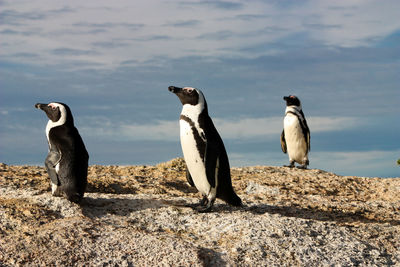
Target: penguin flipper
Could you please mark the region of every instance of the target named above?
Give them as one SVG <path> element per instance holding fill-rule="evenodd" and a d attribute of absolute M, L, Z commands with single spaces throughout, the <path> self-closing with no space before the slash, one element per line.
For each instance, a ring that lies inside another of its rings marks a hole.
<path fill-rule="evenodd" d="M 217 145 L 213 144 L 209 144 L 209 142 L 206 143 L 205 159 L 205 163 L 206 173 L 207 179 L 212 188 L 216 188 L 216 183 L 215 179 L 216 171 L 215 171 L 217 163 L 218 158 L 221 152 Z"/>
<path fill-rule="evenodd" d="M 284 129 L 281 134 L 280 140 L 281 144 L 281 148 L 284 154 L 285 153 L 286 155 L 287 151 L 287 148 L 286 143 Z"/>
<path fill-rule="evenodd" d="M 310 131 L 306 120 L 304 114 L 302 110 L 301 109 L 300 113 L 302 117 L 300 118 L 299 116 L 299 119 L 303 134 L 305 141 L 307 145 L 307 151 L 310 151 Z"/>
<path fill-rule="evenodd" d="M 186 169 L 186 176 L 187 182 L 188 182 L 190 186 L 194 187 L 195 186 L 192 178 L 190 173 L 188 169 Z"/>
<path fill-rule="evenodd" d="M 60 183 L 58 175 L 56 171 L 55 167 L 61 160 L 61 153 L 55 150 L 50 150 L 46 158 L 45 163 L 46 168 L 49 176 L 52 183 L 53 184 L 58 186 Z"/>

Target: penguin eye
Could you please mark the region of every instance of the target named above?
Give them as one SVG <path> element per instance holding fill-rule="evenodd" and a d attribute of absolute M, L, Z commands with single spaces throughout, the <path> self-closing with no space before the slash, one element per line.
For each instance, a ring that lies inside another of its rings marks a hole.
<path fill-rule="evenodd" d="M 52 110 L 56 110 L 57 106 L 51 104 L 47 105 L 50 106 Z"/>
<path fill-rule="evenodd" d="M 193 93 L 193 89 L 191 88 L 189 88 L 185 90 L 190 94 Z"/>

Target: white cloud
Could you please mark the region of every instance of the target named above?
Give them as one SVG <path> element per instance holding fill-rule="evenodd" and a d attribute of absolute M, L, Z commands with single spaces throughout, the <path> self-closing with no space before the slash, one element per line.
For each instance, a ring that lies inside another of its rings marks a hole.
<path fill-rule="evenodd" d="M 216 8 L 191 0 L 182 5 L 182 1 L 105 1 L 85 2 L 74 0 L 67 3 L 60 1 L 43 0 L 41 1 L 15 1 L 3 2 L 3 15 L 0 30 L 4 35 L 0 42 L 1 49 L 0 56 L 12 61 L 14 56 L 28 51 L 32 56 L 17 59 L 36 64 L 62 64 L 66 66 L 78 63 L 95 68 L 110 68 L 118 66 L 123 62 L 129 60 L 145 61 L 157 56 L 177 58 L 184 56 L 249 56 L 271 54 L 268 48 L 258 52 L 240 49 L 260 44 L 277 43 L 298 33 L 318 41 L 325 45 L 345 47 L 364 46 L 370 45 L 372 40 L 380 39 L 400 28 L 397 12 L 400 5 L 398 1 L 359 1 L 355 0 L 341 1 L 310 1 L 299 4 L 280 4 L 275 1 L 232 2 L 233 8 L 229 6 Z M 60 49 L 67 51 L 84 51 L 66 56 L 62 53 L 55 53 Z M 212 36 L 213 38 L 197 38 L 200 36 Z M 181 27 L 183 21 L 186 27 Z"/>
<path fill-rule="evenodd" d="M 117 123 L 108 119 L 105 117 L 86 117 L 81 121 L 92 122 L 78 127 L 81 133 L 89 138 L 91 137 L 109 140 L 118 140 L 131 141 L 150 140 L 175 141 L 179 140 L 179 121 L 156 121 L 150 124 L 125 123 Z"/>
<path fill-rule="evenodd" d="M 236 121 L 220 119 L 216 119 L 215 123 L 220 130 L 223 137 L 231 139 L 247 139 L 255 137 L 272 137 L 274 138 L 282 132 L 283 126 L 283 117 L 268 117 L 264 118 L 244 118 Z M 359 126 L 361 123 L 358 118 L 352 117 L 309 117 L 307 120 L 311 133 L 334 131 L 338 131 Z"/>
<path fill-rule="evenodd" d="M 179 125 L 178 121 L 158 121 L 154 124 L 150 124 L 138 125 L 140 124 L 122 125 L 120 128 L 122 135 L 134 140 L 136 139 L 149 140 L 178 140 L 179 136 Z"/>
<path fill-rule="evenodd" d="M 267 117 L 265 118 L 242 118 L 234 121 L 232 120 L 218 119 L 218 118 L 214 120 L 214 123 L 223 138 L 232 139 L 239 139 L 243 138 L 246 139 L 254 137 L 267 136 L 279 134 L 282 129 L 282 125 L 283 117 Z"/>
<path fill-rule="evenodd" d="M 400 177 L 400 168 L 396 163 L 397 159 L 400 158 L 400 150 L 388 151 L 375 150 L 371 151 L 341 151 L 337 152 L 333 151 L 319 152 L 311 152 L 309 156 L 310 162 L 309 168 L 314 169 L 321 169 L 327 171 L 333 172 L 339 175 L 373 177 Z M 273 151 L 266 150 L 262 152 L 242 152 L 230 153 L 228 152 L 231 166 L 253 166 L 257 165 L 276 166 L 281 166 L 288 163 L 287 155 L 282 153 L 277 146 L 277 149 Z"/>
<path fill-rule="evenodd" d="M 312 167 L 335 172 L 339 174 L 352 176 L 350 175 L 373 177 L 385 177 L 389 176 L 396 177 L 400 177 L 400 167 L 396 165 L 397 158 L 400 158 L 400 150 L 388 151 L 375 150 L 371 151 L 361 151 L 331 152 L 333 151 L 311 153 L 310 158 L 310 162 L 312 163 Z"/>
<path fill-rule="evenodd" d="M 318 117 L 314 116 L 316 117 L 311 117 L 307 119 L 309 128 L 310 128 L 310 131 L 315 132 L 319 132 L 338 131 L 345 130 L 358 127 L 366 124 L 366 121 L 360 118 L 356 117 Z"/>
<path fill-rule="evenodd" d="M 86 125 L 79 128 L 87 135 L 93 135 L 99 137 L 110 139 L 115 138 L 123 138 L 127 140 L 154 140 L 175 141 L 179 140 L 179 123 L 177 120 L 171 121 L 165 121 L 161 120 L 152 122 L 151 124 L 123 123 L 117 124 L 105 118 L 85 118 L 84 121 L 101 122 L 90 125 Z M 223 139 L 243 139 L 247 140 L 253 138 L 261 137 L 266 138 L 275 138 L 280 135 L 283 125 L 283 117 L 266 117 L 264 118 L 241 118 L 237 120 L 230 120 L 218 118 L 213 120 L 218 131 Z M 310 117 L 308 120 L 311 133 L 333 131 L 337 131 L 357 127 L 363 123 L 358 118 L 352 117 Z"/>

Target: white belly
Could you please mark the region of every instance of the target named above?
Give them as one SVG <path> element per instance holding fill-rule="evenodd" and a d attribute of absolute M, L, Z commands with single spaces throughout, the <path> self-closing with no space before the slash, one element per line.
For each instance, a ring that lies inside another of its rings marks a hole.
<path fill-rule="evenodd" d="M 193 182 L 198 190 L 205 195 L 208 195 L 211 189 L 211 187 L 207 179 L 205 165 L 198 152 L 195 139 L 193 135 L 192 130 L 188 122 L 184 121 L 185 120 L 180 120 L 180 133 L 181 145 L 185 161 L 187 165 L 189 171 L 192 177 Z"/>
<path fill-rule="evenodd" d="M 284 128 L 287 151 L 290 159 L 302 164 L 307 157 L 307 145 L 304 138 L 301 126 L 296 116 L 288 114 L 284 119 Z"/>

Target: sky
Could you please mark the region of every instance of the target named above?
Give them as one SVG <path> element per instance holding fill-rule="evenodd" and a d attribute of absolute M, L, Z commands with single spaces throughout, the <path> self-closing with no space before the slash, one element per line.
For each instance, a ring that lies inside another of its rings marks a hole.
<path fill-rule="evenodd" d="M 390 177 L 400 177 L 400 167 L 395 164 L 400 155 L 400 107 L 400 2 L 396 0 L 376 1 L 365 0 L 319 1 L 270 0 L 234 1 L 201 0 L 91 1 L 40 1 L 0 0 L 0 161 L 9 164 L 43 165 L 47 152 L 45 129 L 47 118 L 42 111 L 34 109 L 34 103 L 64 102 L 71 108 L 75 122 L 90 155 L 90 164 L 119 165 L 151 165 L 182 156 L 179 138 L 179 115 L 182 107 L 177 97 L 168 91 L 168 86 L 191 86 L 202 90 L 207 100 L 209 112 L 225 144 L 231 166 L 250 166 L 257 165 L 280 166 L 288 163 L 288 156 L 282 153 L 279 140 L 282 129 L 285 104 L 282 97 L 293 93 L 300 98 L 311 133 L 310 167 L 346 175 Z"/>

